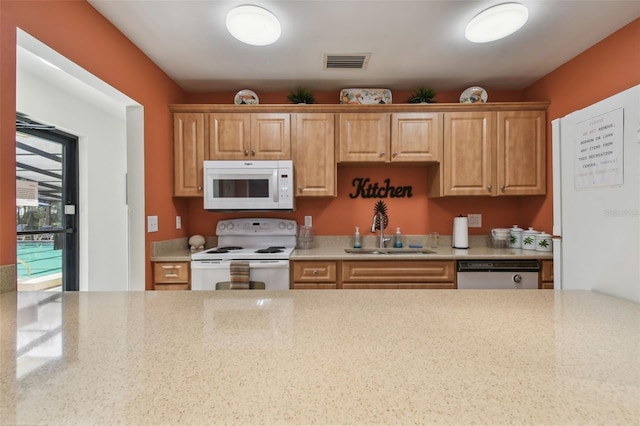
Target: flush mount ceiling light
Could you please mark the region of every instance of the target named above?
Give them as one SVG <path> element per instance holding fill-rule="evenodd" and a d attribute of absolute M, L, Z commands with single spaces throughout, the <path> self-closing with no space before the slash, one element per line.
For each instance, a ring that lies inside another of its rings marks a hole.
<path fill-rule="evenodd" d="M 465 36 L 469 41 L 477 43 L 482 43 L 494 41 L 505 37 L 515 32 L 525 24 L 528 18 L 528 10 L 524 5 L 516 3 L 506 3 L 492 7 L 481 12 L 472 19 L 467 26 L 465 32 Z"/>
<path fill-rule="evenodd" d="M 258 46 L 263 46 L 271 44 L 278 40 L 281 34 L 281 29 L 279 21 L 272 13 L 265 9 L 256 6 L 248 5 L 243 5 L 233 9 L 227 14 L 226 21 L 226 26 L 229 32 L 237 39 L 248 44 Z"/>

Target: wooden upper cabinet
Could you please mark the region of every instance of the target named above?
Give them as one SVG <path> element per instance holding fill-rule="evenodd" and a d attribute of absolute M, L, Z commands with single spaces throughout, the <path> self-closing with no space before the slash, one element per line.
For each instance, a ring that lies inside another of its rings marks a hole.
<path fill-rule="evenodd" d="M 360 162 L 381 163 L 388 162 L 390 157 L 389 149 L 390 131 L 390 113 L 340 113 L 338 117 L 338 162 Z"/>
<path fill-rule="evenodd" d="M 338 137 L 339 155 L 338 162 L 361 162 L 378 163 L 401 162 L 436 162 L 440 160 L 440 149 L 442 137 L 442 113 L 415 112 L 402 112 L 400 113 L 347 113 L 339 114 L 339 133 Z"/>
<path fill-rule="evenodd" d="M 208 154 L 205 149 L 205 114 L 201 113 L 175 113 L 173 116 L 173 132 L 174 168 L 173 172 L 174 184 L 173 192 L 174 196 L 203 196 L 203 162 Z"/>
<path fill-rule="evenodd" d="M 209 118 L 209 137 L 208 141 L 209 159 L 218 160 L 240 160 L 249 159 L 270 160 L 291 159 L 290 114 L 282 113 L 210 113 Z"/>
<path fill-rule="evenodd" d="M 444 145 L 443 162 L 438 176 L 431 170 L 430 177 L 436 184 L 441 177 L 442 183 L 439 191 L 432 185 L 430 195 L 460 196 L 473 195 L 501 196 L 506 195 L 541 195 L 546 193 L 546 156 L 545 111 L 534 110 L 530 111 L 467 112 L 453 112 L 444 114 Z"/>
<path fill-rule="evenodd" d="M 544 111 L 506 111 L 497 113 L 497 181 L 496 190 L 498 195 L 531 195 L 546 194 L 546 134 L 545 123 L 546 115 Z"/>
<path fill-rule="evenodd" d="M 294 182 L 296 190 L 295 196 L 324 197 L 335 197 L 337 193 L 336 184 L 337 183 L 334 141 L 334 114 L 326 113 L 298 113 L 292 115 L 292 154 L 295 175 Z"/>
<path fill-rule="evenodd" d="M 489 195 L 493 194 L 494 168 L 494 152 L 495 116 L 494 112 L 456 112 L 444 114 L 444 151 L 442 168 L 444 174 L 443 178 L 444 196 L 467 195 Z"/>
<path fill-rule="evenodd" d="M 214 160 L 236 160 L 250 158 L 251 141 L 250 114 L 240 113 L 216 113 L 208 115 L 209 125 L 209 136 L 208 141 L 209 159 Z"/>
<path fill-rule="evenodd" d="M 391 162 L 436 162 L 440 161 L 440 147 L 442 139 L 442 113 L 394 113 L 391 117 Z"/>

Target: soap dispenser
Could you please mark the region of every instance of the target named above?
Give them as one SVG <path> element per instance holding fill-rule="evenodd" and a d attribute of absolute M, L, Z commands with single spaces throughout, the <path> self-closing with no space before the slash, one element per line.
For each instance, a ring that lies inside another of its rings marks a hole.
<path fill-rule="evenodd" d="M 402 248 L 403 246 L 401 238 L 401 234 L 400 227 L 397 227 L 396 230 L 393 247 L 396 248 Z"/>
<path fill-rule="evenodd" d="M 359 227 L 355 227 L 354 242 L 353 247 L 356 248 L 361 248 L 361 238 L 360 234 Z"/>

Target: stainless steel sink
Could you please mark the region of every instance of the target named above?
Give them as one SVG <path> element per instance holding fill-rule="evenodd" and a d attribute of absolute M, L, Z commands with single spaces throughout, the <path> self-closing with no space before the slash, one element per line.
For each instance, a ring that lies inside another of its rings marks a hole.
<path fill-rule="evenodd" d="M 388 255 L 419 254 L 433 254 L 437 252 L 425 249 L 403 248 L 362 248 L 358 249 L 354 248 L 352 249 L 345 249 L 345 252 L 350 254 L 379 255 Z"/>

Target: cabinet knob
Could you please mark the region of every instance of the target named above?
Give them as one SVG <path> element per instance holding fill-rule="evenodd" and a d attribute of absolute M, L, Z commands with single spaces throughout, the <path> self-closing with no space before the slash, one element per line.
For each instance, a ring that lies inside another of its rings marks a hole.
<path fill-rule="evenodd" d="M 380 153 L 380 157 L 386 156 L 384 155 L 386 154 L 385 151 L 381 151 Z"/>
<path fill-rule="evenodd" d="M 507 186 L 503 185 L 499 188 L 504 192 L 506 188 L 506 187 Z"/>
<path fill-rule="evenodd" d="M 256 153 L 255 150 L 252 149 L 251 151 L 251 155 L 254 156 L 255 156 Z"/>
<path fill-rule="evenodd" d="M 303 190 L 303 187 L 300 187 L 299 185 L 298 190 L 300 192 L 304 191 Z"/>
<path fill-rule="evenodd" d="M 313 270 L 312 273 L 312 275 L 316 276 L 318 273 L 318 271 L 317 270 Z"/>
<path fill-rule="evenodd" d="M 393 154 L 393 158 L 394 157 L 398 156 L 398 152 L 393 152 L 392 156 Z"/>
<path fill-rule="evenodd" d="M 198 186 L 197 189 L 199 191 L 203 190 L 202 189 L 202 186 Z"/>
<path fill-rule="evenodd" d="M 244 153 L 245 156 L 248 156 L 249 155 L 249 151 L 247 150 L 245 150 Z"/>
<path fill-rule="evenodd" d="M 488 185 L 487 188 L 490 192 L 492 189 L 492 185 Z"/>

